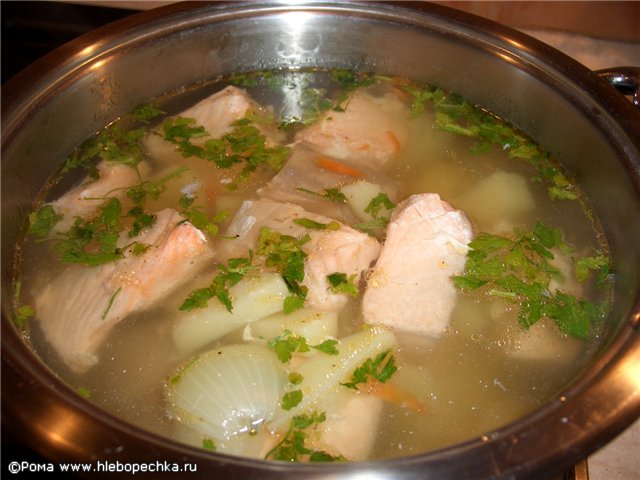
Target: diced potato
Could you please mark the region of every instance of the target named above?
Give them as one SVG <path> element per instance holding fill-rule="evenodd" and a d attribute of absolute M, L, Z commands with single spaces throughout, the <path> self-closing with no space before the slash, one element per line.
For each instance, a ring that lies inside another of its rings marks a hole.
<path fill-rule="evenodd" d="M 233 304 L 233 311 L 229 312 L 220 302 L 212 299 L 206 308 L 196 309 L 190 311 L 181 316 L 174 326 L 173 337 L 175 344 L 180 352 L 184 354 L 192 352 L 205 345 L 248 323 L 262 318 L 282 310 L 284 298 L 289 295 L 288 288 L 280 275 L 275 273 L 266 273 L 259 276 L 246 278 L 229 289 Z"/>
<path fill-rule="evenodd" d="M 498 233 L 502 231 L 511 231 L 513 224 L 523 215 L 534 208 L 535 202 L 526 180 L 522 175 L 498 170 L 479 182 L 470 190 L 458 198 L 453 202 L 457 208 L 462 209 L 472 221 L 478 225 L 480 230 Z"/>
<path fill-rule="evenodd" d="M 368 221 L 373 220 L 373 216 L 369 213 L 365 211 L 372 199 L 373 199 L 379 194 L 383 192 L 379 185 L 366 181 L 360 181 L 343 186 L 340 191 L 347 197 L 347 203 L 357 217 L 362 221 Z M 380 215 L 385 215 L 384 208 Z"/>
<path fill-rule="evenodd" d="M 289 314 L 279 313 L 274 314 L 260 320 L 253 322 L 247 326 L 245 333 L 245 340 L 252 340 L 259 339 L 268 341 L 280 335 L 286 330 L 288 330 L 297 335 L 305 338 L 309 345 L 317 345 L 330 338 L 334 338 L 337 334 L 338 328 L 338 317 L 336 312 L 325 311 L 321 311 L 309 308 L 302 308 Z"/>

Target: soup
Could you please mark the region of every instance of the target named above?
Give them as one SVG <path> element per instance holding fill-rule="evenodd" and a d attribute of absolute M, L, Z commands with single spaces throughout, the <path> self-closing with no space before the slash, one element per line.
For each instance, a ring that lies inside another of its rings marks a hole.
<path fill-rule="evenodd" d="M 607 245 L 582 193 L 543 149 L 502 120 L 450 93 L 404 79 L 338 70 L 255 72 L 196 85 L 150 101 L 88 139 L 67 158 L 29 218 L 16 289 L 16 320 L 43 359 L 65 380 L 96 405 L 136 425 L 201 448 L 276 461 L 354 461 L 411 455 L 488 434 L 540 406 L 576 377 L 598 347 L 611 292 Z"/>

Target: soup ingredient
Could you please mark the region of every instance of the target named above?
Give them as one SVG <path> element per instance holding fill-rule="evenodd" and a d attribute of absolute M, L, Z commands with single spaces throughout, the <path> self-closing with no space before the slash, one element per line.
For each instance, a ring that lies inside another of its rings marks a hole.
<path fill-rule="evenodd" d="M 310 229 L 298 224 L 295 220 L 306 219 L 325 225 L 331 224 L 335 220 L 309 212 L 296 205 L 264 200 L 248 200 L 243 203 L 224 235 L 231 239 L 223 246 L 230 255 L 243 251 L 255 250 L 264 228 L 288 237 L 301 239 L 308 235 L 309 240 L 301 245 L 305 255 L 302 278 L 297 279 L 306 290 L 305 306 L 322 310 L 339 310 L 346 304 L 347 295 L 332 292 L 327 276 L 337 272 L 343 273 L 348 276 L 355 275 L 353 282 L 356 284 L 361 274 L 379 254 L 379 243 L 373 238 L 348 226 L 340 224 L 340 229 Z M 282 258 L 282 254 L 268 249 L 263 240 L 262 254 L 267 256 L 272 253 Z M 273 260 L 271 266 L 276 264 Z"/>
<path fill-rule="evenodd" d="M 266 272 L 255 276 L 250 276 L 243 279 L 229 289 L 228 297 L 234 307 L 230 311 L 223 303 L 213 302 L 206 307 L 194 309 L 184 313 L 179 313 L 173 329 L 173 339 L 176 346 L 181 353 L 190 353 L 203 346 L 251 322 L 258 320 L 274 313 L 282 311 L 284 299 L 289 295 L 289 291 L 283 279 L 279 274 Z"/>
<path fill-rule="evenodd" d="M 204 353 L 188 363 L 169 379 L 165 392 L 169 414 L 184 427 L 195 431 L 201 436 L 197 445 L 205 438 L 213 439 L 219 451 L 244 452 L 246 443 L 259 433 L 265 434 L 265 424 L 273 417 L 282 396 L 286 382 L 286 373 L 272 351 L 259 345 L 228 345 Z"/>
<path fill-rule="evenodd" d="M 289 410 L 278 410 L 270 426 L 277 430 L 287 425 L 294 416 L 311 409 L 333 391 L 345 388 L 340 384 L 349 378 L 352 373 L 369 358 L 374 357 L 394 347 L 397 342 L 395 337 L 389 330 L 379 327 L 371 327 L 341 338 L 337 347 L 338 355 L 331 355 L 320 352 L 310 357 L 296 367 L 296 371 L 303 379 L 302 383 L 291 386 L 288 391 L 299 390 L 303 393 L 303 397 L 297 405 Z"/>
<path fill-rule="evenodd" d="M 356 168 L 363 166 L 378 168 L 388 163 L 390 159 L 398 155 L 408 139 L 409 131 L 406 120 L 409 116 L 409 109 L 393 91 L 380 96 L 373 96 L 365 90 L 357 90 L 350 95 L 343 111 L 330 110 L 324 113 L 318 122 L 302 130 L 296 138 L 305 142 L 318 152 L 344 161 L 347 167 Z M 336 173 L 345 174 L 341 171 Z"/>
<path fill-rule="evenodd" d="M 158 213 L 155 225 L 134 238 L 137 243 L 149 245 L 143 254 L 136 255 L 125 249 L 123 259 L 92 268 L 74 266 L 49 283 L 36 297 L 35 307 L 45 336 L 65 362 L 74 372 L 81 373 L 87 370 L 97 362 L 97 350 L 114 326 L 132 314 L 151 307 L 193 276 L 213 257 L 213 253 L 203 233 L 196 229 L 174 210 L 164 209 Z M 129 241 L 125 233 L 120 241 Z"/>
<path fill-rule="evenodd" d="M 550 262 L 555 258 L 552 249 L 556 248 L 556 252 L 569 252 L 572 248 L 564 242 L 561 231 L 537 222 L 532 232 L 528 232 L 515 229 L 512 237 L 506 237 L 484 233 L 479 235 L 469 245 L 468 259 L 464 274 L 454 277 L 455 284 L 461 289 L 472 290 L 482 287 L 487 295 L 506 299 L 519 305 L 518 322 L 527 329 L 543 317 L 551 318 L 564 333 L 579 338 L 586 339 L 591 336 L 593 321 L 603 314 L 605 304 L 599 308 L 589 301 L 580 299 L 558 289 L 550 291 L 550 282 L 560 276 L 560 270 Z M 607 268 L 607 265 L 596 265 L 596 268 Z"/>
<path fill-rule="evenodd" d="M 278 336 L 283 332 L 288 331 L 300 337 L 305 338 L 310 345 L 317 345 L 336 337 L 338 332 L 338 316 L 336 312 L 325 311 L 306 308 L 302 308 L 289 314 L 277 313 L 247 325 L 242 338 L 248 341 L 261 340 L 265 342 Z"/>
<path fill-rule="evenodd" d="M 141 173 L 148 172 L 149 167 L 145 162 L 141 162 L 137 169 L 124 164 L 101 161 L 97 167 L 99 178 L 94 180 L 85 181 L 80 185 L 66 193 L 50 204 L 58 214 L 64 216 L 55 227 L 55 231 L 60 232 L 67 231 L 73 224 L 76 217 L 87 218 L 99 209 L 107 195 L 122 201 L 126 199 L 126 189 L 132 187 L 140 182 Z"/>
<path fill-rule="evenodd" d="M 463 212 L 454 209 L 436 194 L 416 194 L 399 204 L 392 215 L 380 256 L 367 280 L 367 285 L 362 302 L 363 321 L 373 325 L 383 325 L 398 331 L 427 336 L 439 336 L 448 325 L 457 297 L 457 292 L 450 277 L 463 271 L 469 242 L 472 237 L 472 227 Z"/>

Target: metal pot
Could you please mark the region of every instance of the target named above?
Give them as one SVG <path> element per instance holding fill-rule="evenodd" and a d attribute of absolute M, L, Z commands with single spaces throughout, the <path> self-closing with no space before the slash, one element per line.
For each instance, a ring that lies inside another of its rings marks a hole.
<path fill-rule="evenodd" d="M 639 110 L 597 75 L 552 48 L 518 32 L 468 14 L 420 2 L 400 3 L 281 3 L 234 2 L 178 4 L 134 15 L 84 36 L 52 53 L 8 82 L 3 91 L 2 160 L 2 425 L 50 461 L 110 461 L 112 465 L 93 463 L 95 469 L 131 472 L 133 462 L 144 462 L 155 471 L 189 462 L 198 469 L 188 477 L 263 478 L 482 478 L 542 478 L 556 476 L 606 443 L 640 415 L 640 116 Z M 231 457 L 185 446 L 124 423 L 82 399 L 45 366 L 11 324 L 14 258 L 28 211 L 42 186 L 61 160 L 81 141 L 146 99 L 188 84 L 233 72 L 299 67 L 337 67 L 391 73 L 444 87 L 494 111 L 537 139 L 575 176 L 588 195 L 611 246 L 616 275 L 614 301 L 605 343 L 585 372 L 555 398 L 521 420 L 468 442 L 418 456 L 376 462 L 322 465 L 285 465 Z"/>

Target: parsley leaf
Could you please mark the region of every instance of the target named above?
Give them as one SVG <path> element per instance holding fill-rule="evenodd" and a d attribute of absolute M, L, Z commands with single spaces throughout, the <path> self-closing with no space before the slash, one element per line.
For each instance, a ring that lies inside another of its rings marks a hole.
<path fill-rule="evenodd" d="M 283 409 L 288 411 L 295 407 L 301 402 L 303 398 L 303 394 L 302 390 L 295 390 L 284 393 L 281 404 Z"/>
<path fill-rule="evenodd" d="M 297 335 L 287 329 L 280 335 L 274 338 L 268 342 L 268 346 L 273 349 L 281 363 L 286 363 L 291 360 L 293 353 L 302 353 L 309 352 L 311 348 L 315 349 L 324 353 L 331 355 L 337 355 L 338 351 L 336 347 L 338 341 L 334 339 L 328 339 L 317 345 L 309 345 L 305 337 Z"/>
<path fill-rule="evenodd" d="M 379 381 L 382 383 L 386 383 L 397 370 L 394 357 L 390 350 L 386 350 L 377 355 L 374 359 L 369 358 L 360 366 L 354 370 L 349 382 L 340 384 L 348 388 L 357 389 L 357 384 L 366 383 L 368 378 L 370 377 Z"/>
<path fill-rule="evenodd" d="M 22 305 L 15 309 L 13 318 L 13 322 L 16 327 L 21 330 L 25 328 L 27 320 L 35 315 L 35 309 L 28 305 Z"/>
<path fill-rule="evenodd" d="M 476 290 L 484 287 L 485 295 L 503 298 L 519 305 L 518 320 L 523 327 L 528 328 L 543 317 L 549 318 L 555 322 L 562 332 L 580 339 L 586 339 L 590 336 L 592 322 L 602 314 L 601 310 L 586 300 L 581 300 L 561 291 L 550 292 L 549 285 L 552 279 L 561 277 L 560 271 L 550 262 L 555 258 L 551 249 L 556 248 L 563 254 L 567 255 L 573 249 L 564 242 L 561 231 L 538 222 L 532 232 L 524 232 L 514 229 L 514 239 L 490 234 L 482 233 L 470 242 L 464 274 L 452 277 L 455 286 L 462 290 Z M 608 263 L 605 258 L 599 256 L 576 261 L 580 272 L 577 276 L 581 281 L 586 279 L 591 267 L 608 272 Z"/>
<path fill-rule="evenodd" d="M 31 212 L 28 217 L 29 221 L 29 228 L 28 232 L 38 238 L 43 238 L 47 237 L 56 224 L 63 218 L 63 215 L 56 213 L 56 212 L 52 205 L 48 204 L 43 206 L 35 212 Z"/>
<path fill-rule="evenodd" d="M 303 306 L 307 293 L 307 288 L 300 283 L 304 280 L 304 261 L 307 255 L 301 247 L 311 239 L 308 235 L 298 238 L 276 232 L 264 226 L 259 233 L 257 253 L 266 257 L 265 264 L 269 267 L 274 267 L 282 276 L 291 294 L 284 301 L 284 312 L 289 313 Z"/>
<path fill-rule="evenodd" d="M 217 264 L 218 273 L 211 282 L 209 286 L 194 290 L 180 306 L 178 310 L 187 311 L 199 308 L 204 308 L 208 305 L 208 301 L 215 297 L 222 303 L 230 313 L 233 309 L 232 300 L 229 292 L 229 288 L 235 285 L 252 270 L 252 253 L 250 252 L 249 258 L 232 258 L 228 260 L 227 265 L 221 263 Z"/>
<path fill-rule="evenodd" d="M 298 188 L 295 190 L 317 196 L 324 199 L 335 202 L 339 203 L 343 203 L 347 202 L 347 197 L 339 189 L 335 188 L 324 189 L 322 192 L 316 192 L 308 189 L 302 188 Z"/>
<path fill-rule="evenodd" d="M 336 272 L 327 276 L 327 279 L 330 285 L 330 290 L 334 293 L 341 294 L 345 294 L 353 297 L 357 297 L 359 293 L 358 287 L 354 282 L 357 275 L 353 274 L 347 277 L 346 273 Z"/>
<path fill-rule="evenodd" d="M 296 224 L 308 229 L 317 230 L 325 230 L 334 231 L 340 229 L 340 224 L 336 221 L 332 221 L 326 224 L 315 221 L 308 218 L 297 218 L 292 221 Z"/>
<path fill-rule="evenodd" d="M 324 412 L 317 412 L 315 411 L 310 414 L 304 414 L 293 417 L 288 430 L 281 441 L 272 449 L 266 454 L 265 459 L 289 462 L 300 462 L 304 461 L 315 462 L 321 461 L 325 462 L 343 461 L 347 460 L 342 456 L 334 456 L 322 450 L 312 450 L 305 446 L 307 435 L 306 430 L 312 427 L 315 427 L 326 420 L 326 416 Z"/>
<path fill-rule="evenodd" d="M 209 438 L 204 438 L 202 441 L 202 448 L 207 450 L 216 451 L 217 448 L 215 443 L 213 439 Z"/>

